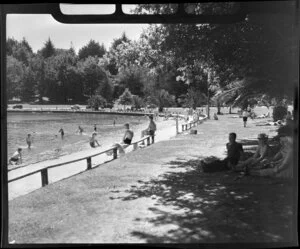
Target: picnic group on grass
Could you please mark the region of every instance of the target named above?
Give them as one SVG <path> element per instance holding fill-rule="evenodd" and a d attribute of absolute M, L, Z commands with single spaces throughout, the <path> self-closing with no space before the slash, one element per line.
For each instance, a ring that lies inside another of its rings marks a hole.
<path fill-rule="evenodd" d="M 281 122 L 277 131 L 279 133 L 271 141 L 265 133 L 258 134 L 257 139 L 257 146 L 254 154 L 247 158 L 243 148 L 243 144 L 236 142 L 237 134 L 233 132 L 229 134 L 229 141 L 226 145 L 227 156 L 224 160 L 214 159 L 202 160 L 202 167 L 204 172 L 213 172 L 227 170 L 234 172 L 238 172 L 240 174 L 237 179 L 246 175 L 259 176 L 264 176 L 277 177 L 289 179 L 293 178 L 293 160 L 294 153 L 293 142 L 294 134 L 296 131 L 292 118 L 289 112 L 285 119 Z M 276 146 L 270 146 L 270 141 L 275 142 Z M 242 114 L 244 125 L 247 120 L 243 118 L 247 115 Z"/>

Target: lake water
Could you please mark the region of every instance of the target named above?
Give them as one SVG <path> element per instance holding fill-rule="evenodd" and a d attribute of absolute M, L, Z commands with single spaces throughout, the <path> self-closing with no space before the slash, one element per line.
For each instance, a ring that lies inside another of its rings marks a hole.
<path fill-rule="evenodd" d="M 100 144 L 108 146 L 113 142 L 121 141 L 124 130 L 124 124 L 128 122 L 133 130 L 140 126 L 145 127 L 149 119 L 144 116 L 134 116 L 103 114 L 62 113 L 13 113 L 7 112 L 7 135 L 8 157 L 14 153 L 18 147 L 23 148 L 22 154 L 23 158 L 23 164 L 26 165 L 46 160 L 57 158 L 63 155 L 69 154 L 91 148 L 89 144 L 89 138 L 94 130 L 94 124 L 97 124 L 97 138 Z M 26 137 L 29 133 L 32 135 L 33 141 L 31 150 L 27 148 Z M 63 127 L 65 134 L 64 139 L 62 139 L 58 130 Z M 84 129 L 83 135 L 76 133 L 79 125 Z M 115 126 L 112 124 L 115 119 Z"/>

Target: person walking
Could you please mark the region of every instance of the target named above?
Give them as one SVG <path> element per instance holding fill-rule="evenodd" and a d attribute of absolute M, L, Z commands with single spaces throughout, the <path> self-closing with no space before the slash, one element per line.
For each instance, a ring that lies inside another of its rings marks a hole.
<path fill-rule="evenodd" d="M 247 109 L 243 109 L 245 110 L 242 112 L 243 123 L 245 128 L 247 125 L 247 120 L 249 116 L 249 111 L 248 113 Z"/>

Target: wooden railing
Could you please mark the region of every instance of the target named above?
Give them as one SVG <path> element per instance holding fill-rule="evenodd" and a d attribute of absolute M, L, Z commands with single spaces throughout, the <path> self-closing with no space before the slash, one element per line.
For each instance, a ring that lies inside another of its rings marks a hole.
<path fill-rule="evenodd" d="M 197 125 L 202 123 L 203 121 L 207 119 L 207 118 L 206 114 L 202 119 L 199 118 L 198 120 L 191 122 L 183 124 L 182 125 L 182 132 L 186 131 L 192 128 L 193 127 L 197 126 Z"/>
<path fill-rule="evenodd" d="M 42 187 L 43 187 L 49 184 L 48 171 L 49 169 L 58 167 L 73 163 L 84 160 L 86 160 L 87 164 L 86 170 L 89 170 L 93 168 L 92 165 L 92 158 L 99 155 L 108 153 L 112 151 L 113 159 L 117 159 L 118 155 L 118 147 L 112 147 L 112 148 L 85 157 L 81 157 L 70 161 L 54 164 L 41 169 L 35 170 L 26 174 L 16 177 L 12 179 L 8 180 L 8 183 L 13 182 L 18 180 L 35 174 L 40 172 L 41 174 L 41 181 Z M 151 135 L 153 136 L 148 135 L 130 144 L 130 146 L 132 145 L 133 146 L 133 150 L 136 150 L 140 142 L 145 142 L 146 140 L 146 146 L 148 146 L 154 143 L 154 135 Z"/>
<path fill-rule="evenodd" d="M 106 154 L 112 151 L 113 160 L 118 158 L 118 147 L 115 146 L 106 150 L 90 155 L 85 157 L 81 157 L 70 161 L 64 162 L 59 163 L 52 165 L 39 169 L 33 171 L 23 175 L 8 180 L 8 183 L 10 183 L 24 178 L 35 174 L 40 172 L 41 174 L 41 181 L 42 187 L 43 187 L 49 184 L 48 170 L 52 168 L 54 168 L 62 166 L 80 161 L 85 160 L 87 165 L 86 170 L 89 170 L 93 168 L 98 167 L 96 166 L 92 167 L 92 158 L 96 156 L 98 156 L 102 154 Z M 144 144 L 146 140 L 146 146 L 148 146 L 154 143 L 154 140 L 155 136 L 153 135 L 151 136 L 149 135 L 131 143 L 130 146 L 133 146 L 133 151 L 137 149 L 139 143 L 144 142 Z M 195 126 L 202 123 L 207 117 L 208 116 L 204 116 L 203 118 L 196 121 L 184 124 L 182 124 L 182 132 L 183 132 L 190 129 Z M 100 163 L 98 166 L 101 165 Z"/>

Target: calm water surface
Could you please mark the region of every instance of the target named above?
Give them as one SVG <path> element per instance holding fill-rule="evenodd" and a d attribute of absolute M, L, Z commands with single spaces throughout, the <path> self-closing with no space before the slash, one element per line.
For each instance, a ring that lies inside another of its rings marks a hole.
<path fill-rule="evenodd" d="M 110 115 L 102 114 L 62 113 L 7 113 L 7 136 L 8 156 L 11 156 L 16 150 L 19 147 L 23 148 L 22 154 L 23 156 L 23 164 L 26 165 L 41 161 L 57 158 L 57 157 L 90 148 L 89 143 L 89 138 L 94 130 L 94 124 L 97 124 L 97 138 L 102 146 L 113 141 L 120 141 L 124 132 L 124 123 L 130 123 L 132 129 L 140 125 L 148 122 L 148 118 L 141 116 Z M 29 133 L 33 136 L 33 141 L 31 150 L 27 149 L 26 137 Z M 81 135 L 76 132 L 79 125 L 84 129 L 84 133 Z M 62 141 L 59 131 L 60 127 L 64 129 L 65 135 Z M 112 125 L 115 119 L 116 125 Z"/>

